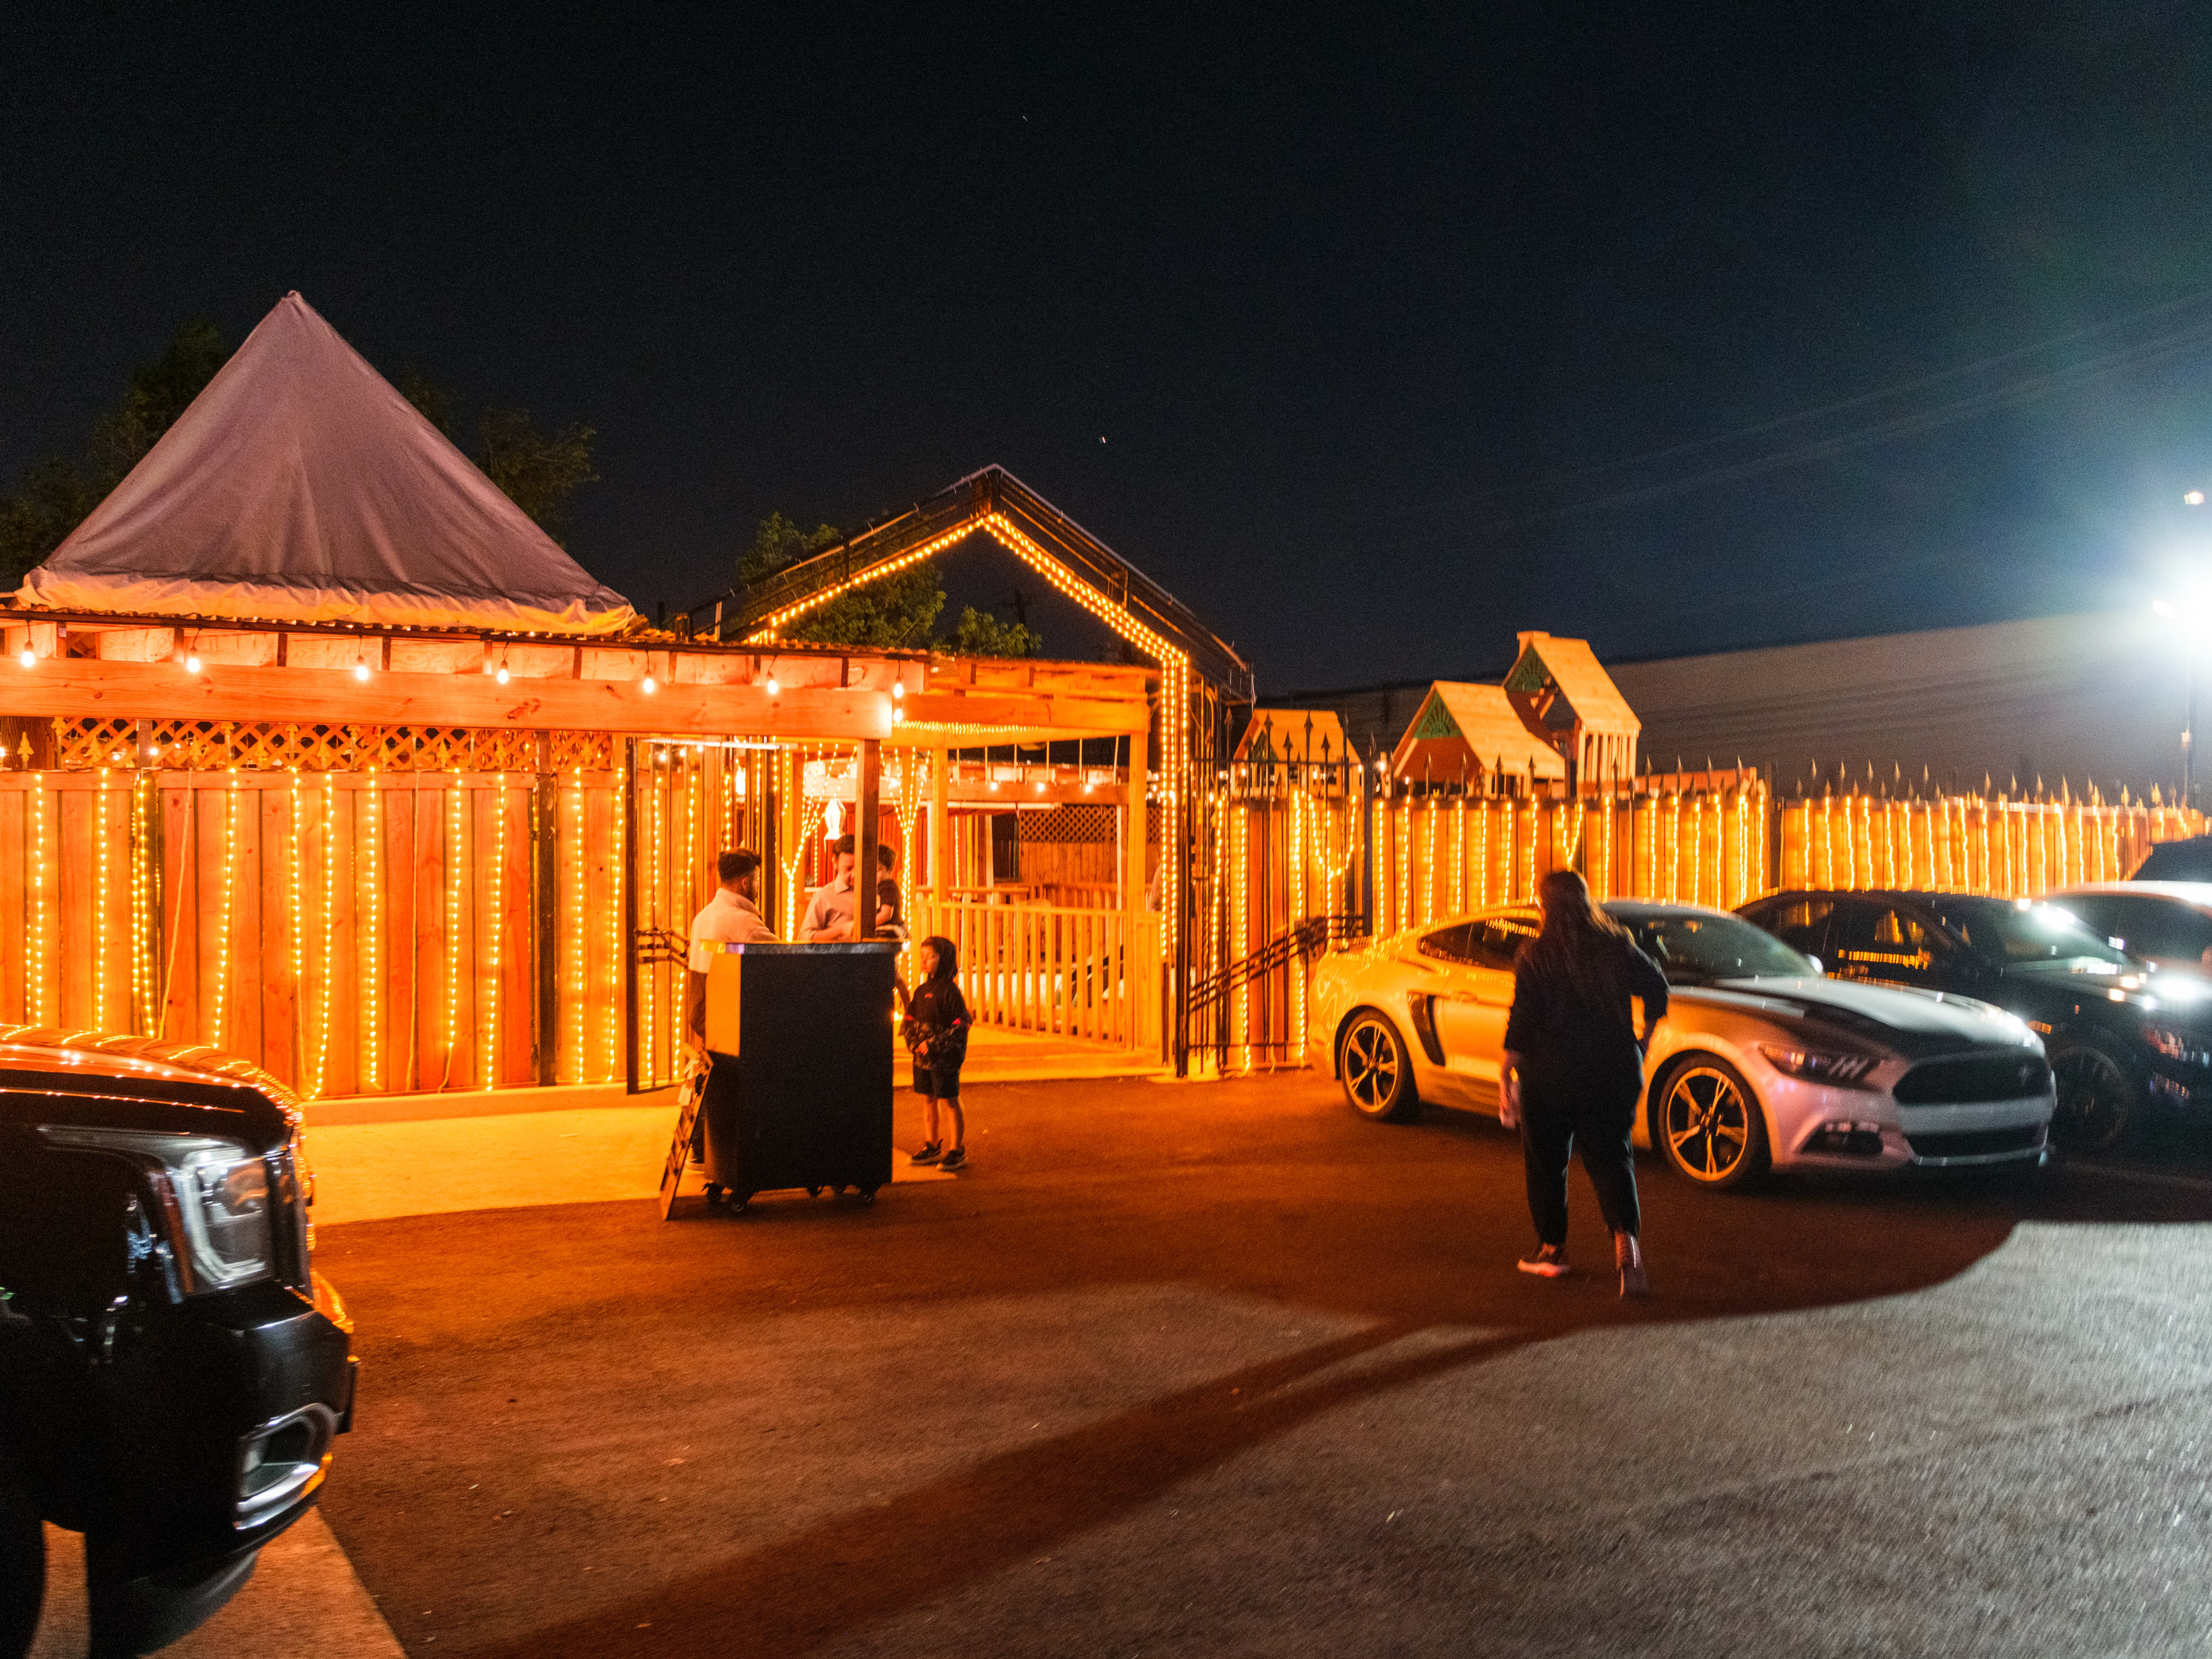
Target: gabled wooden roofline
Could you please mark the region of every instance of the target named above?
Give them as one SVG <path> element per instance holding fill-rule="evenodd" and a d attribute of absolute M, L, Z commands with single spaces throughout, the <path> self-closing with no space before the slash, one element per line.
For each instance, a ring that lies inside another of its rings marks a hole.
<path fill-rule="evenodd" d="M 684 613 L 683 625 L 693 636 L 757 641 L 846 592 L 949 550 L 974 533 L 989 534 L 1018 557 L 1036 565 L 1037 551 L 1064 568 L 1085 592 L 1073 592 L 1046 568 L 1048 579 L 1125 637 L 1150 633 L 1187 655 L 1193 669 L 1232 702 L 1255 701 L 1253 670 L 1231 644 L 1208 628 L 1188 608 L 1097 538 L 997 464 L 969 474 L 940 492 L 747 589 L 734 588 Z"/>

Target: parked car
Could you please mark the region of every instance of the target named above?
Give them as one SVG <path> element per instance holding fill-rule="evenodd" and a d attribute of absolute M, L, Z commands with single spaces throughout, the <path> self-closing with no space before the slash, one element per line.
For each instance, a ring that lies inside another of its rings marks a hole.
<path fill-rule="evenodd" d="M 2020 1019 L 1980 1002 L 1829 980 L 1814 963 L 1735 915 L 1698 907 L 1617 901 L 1604 907 L 1662 967 L 1674 994 L 1649 1051 L 1646 1100 L 1634 1133 L 1679 1174 L 1708 1188 L 1738 1186 L 1775 1167 L 1856 1170 L 2042 1161 L 2054 1098 L 2041 1041 Z M 1495 1113 L 1515 951 L 1539 926 L 1533 906 L 1492 908 L 1325 959 L 1316 970 L 1314 1036 L 1353 1107 L 1371 1119 L 1406 1119 L 1427 1101 Z"/>
<path fill-rule="evenodd" d="M 2156 844 L 2130 876 L 2131 880 L 2194 883 L 2212 881 L 2212 835 Z"/>
<path fill-rule="evenodd" d="M 0 1026 L 0 1656 L 26 1652 L 39 1616 L 44 1579 L 44 1521 L 83 1534 L 93 1653 L 151 1652 L 199 1625 L 246 1582 L 259 1550 L 313 1504 L 327 1474 L 333 1437 L 349 1428 L 354 1390 L 351 1326 L 334 1291 L 313 1270 L 312 1177 L 304 1162 L 298 1113 L 283 1085 L 247 1063 L 204 1048 Z"/>
<path fill-rule="evenodd" d="M 2212 882 L 2131 881 L 2075 886 L 2050 896 L 2051 902 L 2070 912 L 2111 944 L 2168 972 L 2201 975 L 2212 969 Z"/>
<path fill-rule="evenodd" d="M 2057 1082 L 2057 1104 L 2052 1133 L 2063 1146 L 2085 1150 L 2109 1149 L 2145 1121 L 2153 1104 L 2212 1110 L 2212 1002 L 2199 978 L 2157 973 L 2150 963 L 2110 943 L 2061 906 L 1995 897 L 1905 891 L 1805 891 L 1773 896 L 1744 907 L 1742 913 L 1795 948 L 1823 957 L 1838 976 L 1981 999 L 2016 1013 L 2045 1037 Z"/>

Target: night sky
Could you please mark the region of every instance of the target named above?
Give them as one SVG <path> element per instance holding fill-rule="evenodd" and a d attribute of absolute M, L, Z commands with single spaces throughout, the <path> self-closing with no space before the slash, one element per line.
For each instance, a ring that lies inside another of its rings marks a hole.
<path fill-rule="evenodd" d="M 1513 7 L 1207 23 L 1187 9 L 1079 24 L 1054 7 L 991 16 L 817 7 L 670 15 L 617 6 L 582 24 L 512 7 L 478 27 L 444 10 L 45 6 L 0 11 L 0 484 L 42 453 L 69 450 L 183 317 L 210 314 L 236 338 L 295 287 L 380 367 L 413 358 L 465 393 L 598 428 L 601 481 L 580 496 L 572 550 L 649 612 L 726 586 L 735 551 L 769 509 L 853 526 L 1000 461 L 1182 597 L 1257 664 L 1263 690 L 1423 677 L 1497 665 L 1521 627 L 1589 635 L 1607 656 L 1638 656 L 2141 603 L 2185 575 L 2194 526 L 2179 496 L 2212 477 L 2212 37 L 2191 7 L 2021 1 L 1981 6 Z M 986 561 L 955 585 L 988 599 L 1012 578 Z"/>

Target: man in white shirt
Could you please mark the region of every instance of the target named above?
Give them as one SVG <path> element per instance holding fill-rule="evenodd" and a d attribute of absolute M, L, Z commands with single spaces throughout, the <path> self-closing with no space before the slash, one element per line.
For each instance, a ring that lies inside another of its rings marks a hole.
<path fill-rule="evenodd" d="M 836 872 L 831 881 L 815 891 L 800 924 L 798 935 L 801 942 L 834 942 L 854 939 L 856 902 L 854 872 L 856 858 L 854 836 L 848 834 L 840 837 L 833 845 Z"/>
<path fill-rule="evenodd" d="M 757 902 L 760 857 L 749 850 L 738 849 L 720 853 L 717 862 L 720 884 L 713 897 L 694 919 L 690 932 L 689 983 L 691 1030 L 703 1035 L 705 982 L 716 948 L 722 944 L 775 940 L 776 936 L 760 914 Z"/>

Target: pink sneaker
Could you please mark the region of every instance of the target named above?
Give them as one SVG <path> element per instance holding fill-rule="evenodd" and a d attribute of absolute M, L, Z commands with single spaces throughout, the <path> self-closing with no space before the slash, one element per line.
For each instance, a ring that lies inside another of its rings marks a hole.
<path fill-rule="evenodd" d="M 1567 1275 L 1571 1270 L 1563 1246 L 1543 1244 L 1532 1256 L 1522 1259 L 1516 1264 L 1518 1270 L 1525 1273 L 1548 1279 L 1555 1279 Z"/>

